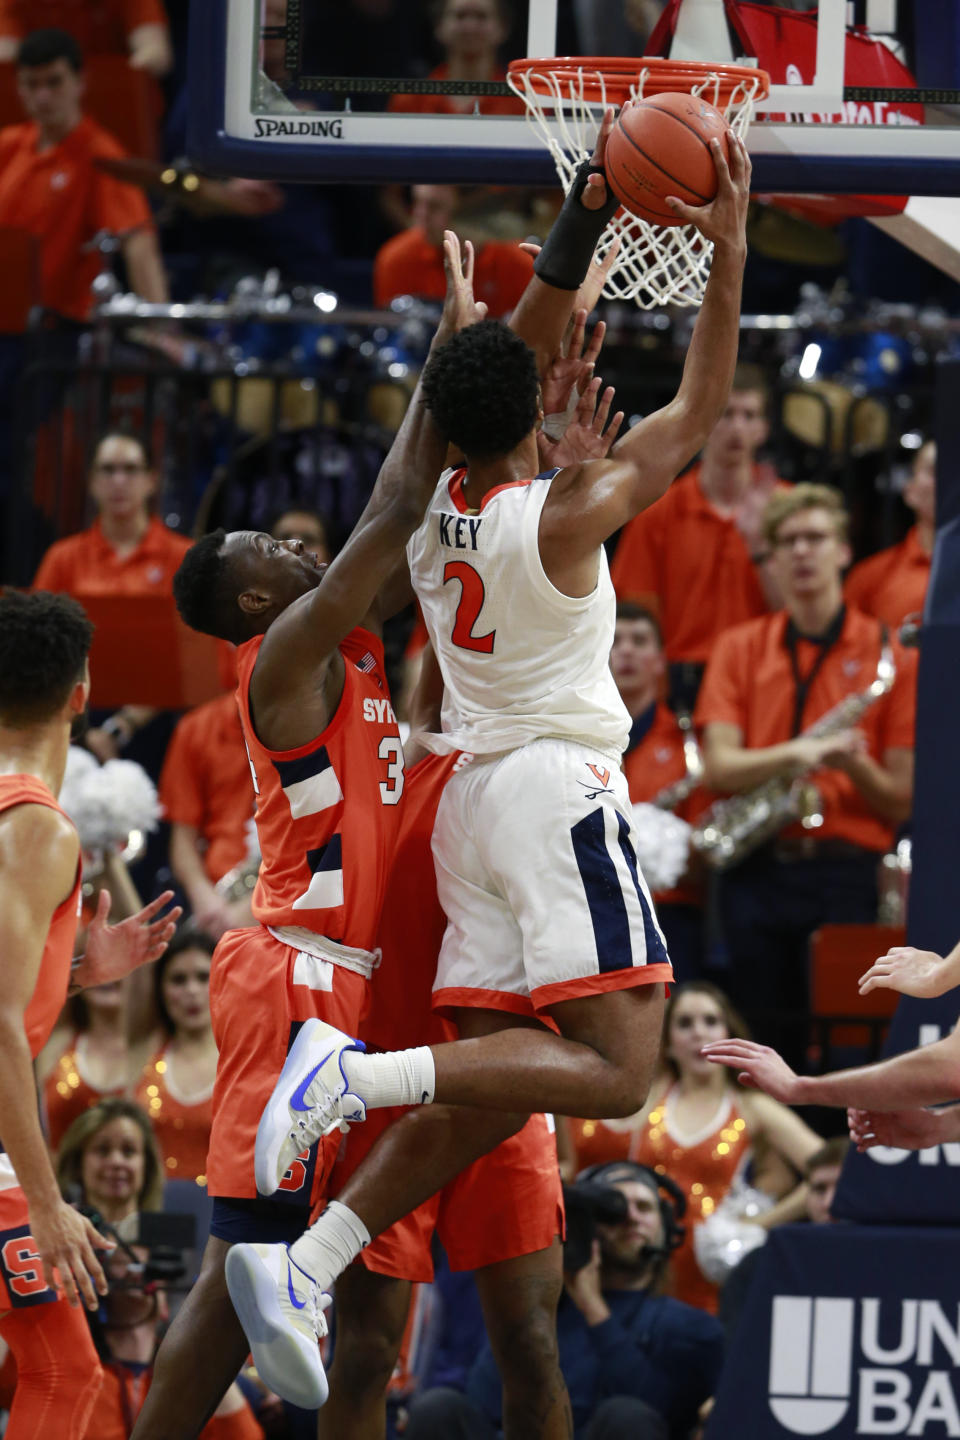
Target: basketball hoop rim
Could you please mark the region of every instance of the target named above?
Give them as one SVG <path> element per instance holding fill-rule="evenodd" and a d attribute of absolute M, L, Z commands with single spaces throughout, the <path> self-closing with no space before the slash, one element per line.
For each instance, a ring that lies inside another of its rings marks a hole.
<path fill-rule="evenodd" d="M 757 67 L 724 63 L 713 64 L 691 61 L 678 61 L 650 56 L 628 57 L 564 57 L 523 58 L 509 63 L 507 71 L 508 82 L 517 93 L 528 95 L 532 92 L 546 99 L 556 96 L 551 80 L 558 82 L 578 78 L 582 100 L 620 104 L 629 100 L 640 76 L 645 71 L 643 96 L 664 93 L 687 93 L 700 84 L 713 80 L 717 88 L 717 103 L 727 102 L 740 87 L 748 87 L 751 99 L 765 98 L 769 91 L 769 74 Z"/>

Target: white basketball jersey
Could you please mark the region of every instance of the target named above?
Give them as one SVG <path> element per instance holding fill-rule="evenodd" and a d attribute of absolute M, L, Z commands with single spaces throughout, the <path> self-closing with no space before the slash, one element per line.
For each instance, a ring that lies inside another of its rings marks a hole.
<path fill-rule="evenodd" d="M 608 666 L 615 625 L 615 598 L 605 554 L 600 548 L 598 584 L 588 597 L 570 597 L 558 591 L 546 577 L 539 554 L 539 520 L 555 471 L 490 490 L 479 511 L 471 514 L 462 492 L 465 470 L 448 470 L 441 476 L 424 521 L 407 545 L 413 585 L 440 665 L 445 687 L 441 736 L 426 738 L 430 749 L 488 754 L 513 749 L 543 736 L 584 740 L 619 760 L 628 738 L 630 721 Z"/>

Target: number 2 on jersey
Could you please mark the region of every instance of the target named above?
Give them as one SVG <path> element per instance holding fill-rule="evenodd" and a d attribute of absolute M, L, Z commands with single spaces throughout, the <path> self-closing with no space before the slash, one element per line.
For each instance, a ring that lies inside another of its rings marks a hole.
<path fill-rule="evenodd" d="M 496 630 L 492 630 L 484 635 L 474 635 L 473 629 L 485 601 L 485 592 L 482 578 L 471 565 L 463 561 L 448 561 L 445 566 L 443 576 L 444 585 L 452 579 L 458 581 L 461 587 L 461 597 L 457 609 L 451 638 L 454 644 L 461 648 L 485 654 L 493 654 Z"/>

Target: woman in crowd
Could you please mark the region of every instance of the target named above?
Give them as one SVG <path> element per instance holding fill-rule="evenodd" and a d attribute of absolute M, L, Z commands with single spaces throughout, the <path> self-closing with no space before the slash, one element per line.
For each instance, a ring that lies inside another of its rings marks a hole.
<path fill-rule="evenodd" d="M 208 994 L 213 941 L 205 934 L 182 931 L 154 967 L 156 1007 L 166 1033 L 162 1045 L 144 1067 L 135 1095 L 150 1117 L 161 1150 L 166 1179 L 188 1179 L 204 1186 L 217 1052 L 211 1025 Z"/>
<path fill-rule="evenodd" d="M 67 1029 L 59 1031 L 59 1044 L 47 1048 L 51 1059 L 41 1056 L 40 1074 L 50 1065 L 42 1084 L 49 1143 L 52 1150 L 57 1151 L 67 1130 L 82 1113 L 103 1099 L 126 1094 L 132 1079 L 128 1026 L 127 982 L 119 981 L 89 989 L 71 999 L 66 1009 Z"/>
<path fill-rule="evenodd" d="M 140 1213 L 161 1209 L 163 1188 L 162 1161 L 149 1119 L 139 1106 L 126 1099 L 107 1099 L 81 1115 L 65 1134 L 58 1158 L 57 1178 L 65 1198 L 92 1208 L 122 1241 L 104 1262 L 111 1288 L 93 1325 L 104 1368 L 104 1382 L 88 1426 L 87 1440 L 127 1440 L 149 1386 L 159 1326 L 167 1319 L 166 1295 L 144 1285 L 141 1266 L 148 1253 L 137 1244 Z M 234 1384 L 201 1435 L 203 1440 L 262 1440 L 263 1432 L 238 1387 Z"/>
<path fill-rule="evenodd" d="M 577 1169 L 595 1163 L 628 1158 L 672 1177 L 687 1195 L 686 1241 L 673 1257 L 674 1295 L 679 1299 L 716 1313 L 718 1289 L 700 1273 L 694 1253 L 693 1230 L 712 1214 L 737 1180 L 749 1173 L 752 1185 L 778 1200 L 796 1186 L 800 1171 L 822 1142 L 791 1110 L 766 1096 L 742 1088 L 731 1071 L 711 1066 L 699 1053 L 708 1040 L 746 1035 L 745 1024 L 722 991 L 708 981 L 693 981 L 676 988 L 666 1006 L 662 1066 L 644 1110 L 625 1120 L 567 1122 Z M 787 1218 L 782 1206 L 761 1216 L 760 1225 Z"/>

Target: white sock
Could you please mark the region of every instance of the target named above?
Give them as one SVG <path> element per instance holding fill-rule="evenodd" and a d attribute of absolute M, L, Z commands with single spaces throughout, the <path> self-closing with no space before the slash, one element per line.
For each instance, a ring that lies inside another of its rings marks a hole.
<path fill-rule="evenodd" d="M 370 1236 L 359 1218 L 346 1206 L 333 1200 L 316 1221 L 289 1249 L 290 1259 L 301 1269 L 313 1278 L 322 1290 L 329 1290 L 334 1281 L 347 1267 L 370 1241 Z"/>
<path fill-rule="evenodd" d="M 422 1046 L 404 1050 L 370 1055 L 362 1052 L 348 1051 L 342 1055 L 342 1064 L 349 1090 L 357 1094 L 370 1109 L 388 1106 L 426 1104 L 433 1102 L 435 1085 L 435 1065 L 430 1047 Z"/>

